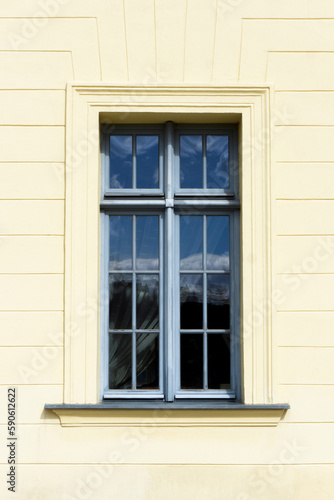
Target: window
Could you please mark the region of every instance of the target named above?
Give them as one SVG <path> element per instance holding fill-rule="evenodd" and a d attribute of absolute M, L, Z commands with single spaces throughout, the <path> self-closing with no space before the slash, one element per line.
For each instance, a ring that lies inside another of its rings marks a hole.
<path fill-rule="evenodd" d="M 266 410 L 278 402 L 276 359 L 275 310 L 280 297 L 275 293 L 273 250 L 275 243 L 273 225 L 275 218 L 275 207 L 272 185 L 273 162 L 272 155 L 272 91 L 269 84 L 253 86 L 238 85 L 220 86 L 154 85 L 153 87 L 128 85 L 116 86 L 104 82 L 99 84 L 71 83 L 67 84 L 66 149 L 66 161 L 64 317 L 64 406 L 59 406 L 59 415 L 64 425 L 78 425 L 84 417 L 86 426 L 91 414 L 89 409 L 94 405 L 94 416 L 90 421 L 93 426 L 116 408 L 132 408 L 201 407 L 199 401 L 177 401 L 173 406 L 164 401 L 104 400 L 108 378 L 106 346 L 100 344 L 107 341 L 106 307 L 104 294 L 107 289 L 107 265 L 100 256 L 107 256 L 109 251 L 104 234 L 108 214 L 117 209 L 124 213 L 128 197 L 128 208 L 142 198 L 141 194 L 129 196 L 119 193 L 104 194 L 109 184 L 102 174 L 103 192 L 101 205 L 101 163 L 105 164 L 106 148 L 100 148 L 101 124 L 152 124 L 156 135 L 156 125 L 170 121 L 186 123 L 207 124 L 238 124 L 239 167 L 241 209 L 240 214 L 240 305 L 240 349 L 241 369 L 235 368 L 236 378 L 241 374 L 240 391 L 236 398 L 240 405 L 233 401 L 231 414 L 224 399 L 204 402 L 206 408 L 222 408 L 232 424 L 235 420 L 235 408 L 240 407 L 247 422 L 262 425 L 272 418 Z M 238 205 L 238 196 L 226 195 L 222 192 L 221 196 L 205 194 L 202 203 L 215 199 L 229 214 L 232 210 L 232 204 Z M 150 209 L 156 204 L 157 211 L 165 212 L 164 231 L 167 227 L 169 198 L 157 193 L 146 197 L 151 200 Z M 172 382 L 177 376 L 169 371 L 165 362 L 163 373 L 166 399 L 172 396 Z M 191 195 L 182 197 L 174 192 L 174 210 L 182 211 Z M 164 303 L 169 315 L 171 293 L 166 294 L 168 274 L 164 271 Z M 166 159 L 173 160 L 172 144 L 168 156 L 164 155 L 165 173 L 173 170 L 166 168 Z M 176 346 L 163 328 L 164 342 L 168 337 L 171 349 Z M 167 416 L 166 426 L 173 422 L 178 425 L 178 420 Z M 256 405 L 266 408 L 258 414 L 253 410 Z M 239 266 L 236 266 L 236 278 L 233 283 L 238 281 Z M 172 361 L 173 351 L 169 349 L 168 360 Z M 166 253 L 164 262 L 173 256 Z M 283 410 L 281 406 L 277 414 L 280 418 Z M 105 353 L 106 360 L 101 359 L 101 351 Z M 233 241 L 238 245 L 238 237 L 232 237 Z M 101 294 L 101 267 L 103 280 Z M 105 138 L 111 131 L 105 130 Z M 177 167 L 177 156 L 173 159 Z M 96 407 L 102 406 L 101 413 Z"/>
<path fill-rule="evenodd" d="M 101 274 L 102 294 L 108 298 L 102 321 L 101 355 L 103 394 L 104 399 L 162 399 L 169 402 L 178 399 L 240 399 L 240 346 L 239 219 L 239 192 L 237 127 L 233 125 L 178 125 L 168 121 L 165 125 L 102 126 L 102 200 L 101 204 L 103 264 Z"/>

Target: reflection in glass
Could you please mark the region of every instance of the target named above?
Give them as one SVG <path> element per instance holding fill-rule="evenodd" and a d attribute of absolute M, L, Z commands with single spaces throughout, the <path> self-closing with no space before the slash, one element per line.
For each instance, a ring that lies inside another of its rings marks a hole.
<path fill-rule="evenodd" d="M 136 329 L 145 329 L 150 330 L 155 329 L 159 329 L 159 279 L 157 275 L 144 275 L 136 274 L 136 316 L 137 314 L 136 323 Z"/>
<path fill-rule="evenodd" d="M 132 389 L 132 334 L 109 334 L 109 389 Z"/>
<path fill-rule="evenodd" d="M 109 275 L 109 330 L 123 330 L 132 328 L 132 276 L 129 274 L 116 274 L 112 275 Z"/>
<path fill-rule="evenodd" d="M 203 334 L 181 334 L 181 389 L 203 389 Z"/>
<path fill-rule="evenodd" d="M 136 233 L 136 270 L 155 270 L 159 269 L 159 216 L 137 216 Z"/>
<path fill-rule="evenodd" d="M 229 216 L 207 216 L 207 269 L 229 271 Z"/>
<path fill-rule="evenodd" d="M 181 275 L 180 280 L 180 305 L 181 329 L 203 329 L 203 279 L 202 275 L 195 275 L 187 274 L 185 275 Z"/>
<path fill-rule="evenodd" d="M 203 188 L 203 176 L 202 145 L 202 135 L 180 135 L 180 188 Z"/>
<path fill-rule="evenodd" d="M 230 389 L 230 340 L 229 335 L 213 334 L 208 334 L 207 338 L 208 366 L 208 389 Z"/>
<path fill-rule="evenodd" d="M 207 313 L 208 329 L 229 329 L 230 325 L 230 292 L 229 275 L 207 275 Z"/>
<path fill-rule="evenodd" d="M 136 135 L 136 155 L 137 177 L 137 188 L 153 188 L 157 189 L 159 185 L 159 137 L 152 135 L 148 136 Z"/>
<path fill-rule="evenodd" d="M 132 216 L 109 216 L 109 223 L 110 234 L 109 239 L 109 270 L 127 270 L 132 269 Z"/>
<path fill-rule="evenodd" d="M 157 334 L 136 333 L 136 345 L 137 367 L 137 389 L 159 389 L 159 338 Z"/>
<path fill-rule="evenodd" d="M 203 258 L 202 254 L 203 248 L 203 235 L 202 216 L 180 216 L 180 268 L 183 270 L 195 270 L 203 268 Z"/>
<path fill-rule="evenodd" d="M 220 189 L 229 187 L 229 159 L 228 136 L 220 135 L 208 135 L 206 138 L 207 160 L 207 188 Z"/>
<path fill-rule="evenodd" d="M 110 135 L 110 188 L 117 189 L 132 188 L 132 135 Z"/>

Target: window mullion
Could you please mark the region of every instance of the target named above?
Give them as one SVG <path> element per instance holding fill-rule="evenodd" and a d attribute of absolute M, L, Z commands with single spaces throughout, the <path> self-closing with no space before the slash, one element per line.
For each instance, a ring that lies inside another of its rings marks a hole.
<path fill-rule="evenodd" d="M 132 228 L 132 263 L 133 267 L 132 278 L 132 389 L 136 389 L 136 299 L 137 301 L 136 292 L 136 271 L 135 273 L 136 267 L 136 216 L 131 217 L 133 221 Z"/>
<path fill-rule="evenodd" d="M 166 254 L 165 265 L 165 346 L 166 352 L 165 383 L 165 399 L 170 402 L 174 400 L 175 386 L 174 374 L 175 372 L 174 337 L 173 325 L 174 311 L 173 299 L 174 297 L 174 260 L 173 256 L 174 244 L 174 210 L 172 206 L 165 208 L 165 237 L 166 245 L 165 250 Z M 166 149 L 166 160 L 165 185 L 166 200 L 173 200 L 173 166 L 174 150 L 173 139 L 174 131 L 172 122 L 166 123 L 166 135 L 165 139 Z"/>
<path fill-rule="evenodd" d="M 207 219 L 205 215 L 203 215 L 203 277 L 203 327 L 204 331 L 203 338 L 203 388 L 206 390 L 208 387 L 208 367 L 207 344 L 207 283 Z"/>
<path fill-rule="evenodd" d="M 133 134 L 132 139 L 132 184 L 134 189 L 138 188 L 137 187 L 137 163 L 136 144 L 136 136 L 137 135 Z"/>
<path fill-rule="evenodd" d="M 203 161 L 202 166 L 203 184 L 203 189 L 207 189 L 207 161 L 206 142 L 206 134 L 203 134 L 202 137 L 202 150 L 203 152 L 202 163 Z"/>

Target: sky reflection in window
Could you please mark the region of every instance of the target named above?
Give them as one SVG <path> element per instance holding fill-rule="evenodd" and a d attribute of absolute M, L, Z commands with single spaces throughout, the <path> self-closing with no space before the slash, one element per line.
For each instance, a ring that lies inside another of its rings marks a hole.
<path fill-rule="evenodd" d="M 155 135 L 147 136 L 138 135 L 136 138 L 136 148 L 137 170 L 137 188 L 143 189 L 146 188 L 153 188 L 157 189 L 159 186 L 159 137 Z"/>
<path fill-rule="evenodd" d="M 202 169 L 203 169 L 202 146 L 202 135 L 180 135 L 180 188 L 203 188 L 203 174 Z"/>
<path fill-rule="evenodd" d="M 132 135 L 110 135 L 110 187 L 114 189 L 119 189 L 132 188 Z"/>
<path fill-rule="evenodd" d="M 206 138 L 207 160 L 207 187 L 211 189 L 220 189 L 229 187 L 229 159 L 228 136 L 220 135 L 208 135 Z"/>

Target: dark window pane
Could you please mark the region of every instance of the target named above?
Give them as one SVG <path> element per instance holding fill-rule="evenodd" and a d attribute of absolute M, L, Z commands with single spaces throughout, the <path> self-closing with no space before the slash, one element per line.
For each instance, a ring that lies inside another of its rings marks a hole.
<path fill-rule="evenodd" d="M 109 389 L 132 389 L 132 334 L 110 334 L 109 339 Z"/>
<path fill-rule="evenodd" d="M 208 135 L 206 138 L 207 160 L 207 188 L 220 189 L 229 187 L 229 157 L 228 136 L 220 135 Z"/>
<path fill-rule="evenodd" d="M 203 248 L 203 235 L 202 216 L 180 216 L 180 266 L 181 270 L 195 270 L 203 268 L 203 258 L 202 254 Z"/>
<path fill-rule="evenodd" d="M 127 270 L 132 269 L 132 216 L 109 216 L 109 223 L 110 232 L 109 239 L 109 270 Z"/>
<path fill-rule="evenodd" d="M 207 338 L 208 364 L 208 389 L 230 389 L 230 340 L 229 335 L 213 334 L 208 334 Z"/>
<path fill-rule="evenodd" d="M 159 389 L 159 338 L 157 334 L 148 334 L 138 333 L 136 337 L 137 372 L 137 389 Z"/>
<path fill-rule="evenodd" d="M 180 135 L 180 188 L 203 188 L 203 166 L 202 143 L 202 135 Z"/>
<path fill-rule="evenodd" d="M 229 329 L 230 325 L 230 292 L 229 275 L 207 275 L 207 311 L 208 329 Z"/>
<path fill-rule="evenodd" d="M 203 389 L 203 334 L 181 334 L 181 389 Z"/>
<path fill-rule="evenodd" d="M 119 274 L 115 275 L 109 275 L 109 328 L 112 330 L 119 330 L 132 329 L 132 276 L 129 274 Z"/>
<path fill-rule="evenodd" d="M 112 135 L 110 138 L 110 188 L 117 189 L 132 188 L 132 135 Z"/>
<path fill-rule="evenodd" d="M 138 135 L 136 138 L 136 148 L 137 182 L 137 188 L 158 188 L 159 184 L 159 136 L 144 136 Z"/>
<path fill-rule="evenodd" d="M 159 270 L 159 216 L 137 216 L 136 233 L 136 270 Z"/>
<path fill-rule="evenodd" d="M 180 280 L 180 301 L 181 329 L 203 329 L 203 279 L 202 275 L 181 275 Z"/>
<path fill-rule="evenodd" d="M 207 216 L 207 269 L 229 271 L 229 216 Z"/>
<path fill-rule="evenodd" d="M 140 275 L 136 274 L 136 293 L 137 329 L 145 329 L 150 330 L 155 329 L 159 329 L 159 277 L 156 275 Z"/>

